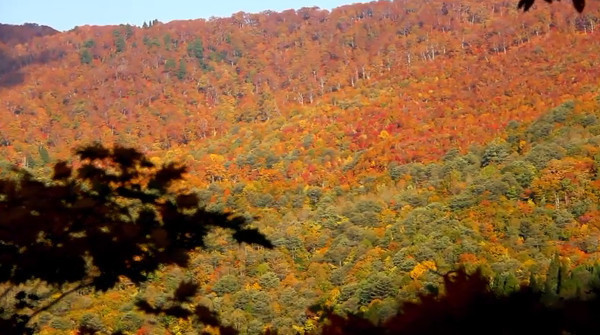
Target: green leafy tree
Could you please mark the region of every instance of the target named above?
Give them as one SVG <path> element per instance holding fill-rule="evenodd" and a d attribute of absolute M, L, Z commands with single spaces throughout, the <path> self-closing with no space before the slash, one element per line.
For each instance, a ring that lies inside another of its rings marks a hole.
<path fill-rule="evenodd" d="M 365 280 L 358 291 L 359 298 L 361 304 L 367 304 L 376 299 L 383 299 L 394 294 L 395 286 L 391 279 L 384 274 L 380 273 L 376 273 Z"/>
<path fill-rule="evenodd" d="M 92 60 L 92 57 L 88 49 L 83 49 L 80 53 L 80 62 L 83 64 L 90 64 Z"/>
<path fill-rule="evenodd" d="M 43 163 L 46 164 L 50 162 L 50 156 L 45 146 L 41 145 L 38 148 L 38 152 Z"/>
<path fill-rule="evenodd" d="M 185 63 L 183 60 L 180 60 L 178 70 L 177 69 L 176 75 L 179 80 L 184 80 L 187 74 L 187 71 Z"/>
<path fill-rule="evenodd" d="M 241 286 L 240 281 L 236 276 L 230 275 L 225 275 L 219 279 L 213 287 L 213 291 L 220 295 L 223 295 L 229 293 L 234 293 L 240 290 Z"/>
<path fill-rule="evenodd" d="M 168 52 L 171 48 L 172 41 L 171 36 L 170 34 L 165 34 L 163 37 L 163 43 L 165 47 L 165 48 Z"/>
<path fill-rule="evenodd" d="M 188 45 L 187 51 L 189 56 L 196 58 L 201 68 L 206 70 L 207 68 L 207 64 L 205 63 L 204 54 L 204 48 L 202 40 L 198 38 L 196 38 L 193 42 Z"/>
<path fill-rule="evenodd" d="M 165 65 L 165 71 L 170 72 L 174 71 L 176 67 L 176 63 L 174 59 L 170 58 L 166 60 Z"/>
<path fill-rule="evenodd" d="M 116 52 L 120 53 L 125 51 L 126 45 L 125 38 L 121 35 L 120 31 L 116 30 L 114 32 L 113 30 L 114 43 L 116 50 Z"/>
<path fill-rule="evenodd" d="M 86 40 L 83 45 L 86 48 L 91 48 L 95 46 L 95 41 L 92 39 L 88 39 L 90 40 Z"/>

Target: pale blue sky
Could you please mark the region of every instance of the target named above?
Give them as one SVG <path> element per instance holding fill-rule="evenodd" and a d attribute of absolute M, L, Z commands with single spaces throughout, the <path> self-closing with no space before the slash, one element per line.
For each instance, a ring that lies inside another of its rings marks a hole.
<path fill-rule="evenodd" d="M 357 0 L 261 0 L 255 1 L 227 0 L 127 0 L 16 0 L 0 0 L 0 23 L 19 24 L 26 23 L 36 23 L 50 26 L 58 30 L 68 30 L 76 26 L 85 24 L 100 25 L 128 23 L 136 25 L 140 25 L 145 21 L 156 19 L 162 22 L 180 19 L 208 18 L 212 16 L 221 17 L 228 17 L 232 14 L 240 11 L 255 13 L 265 10 L 281 11 L 287 9 L 317 6 L 321 8 L 330 10 L 336 7 L 361 1 Z"/>

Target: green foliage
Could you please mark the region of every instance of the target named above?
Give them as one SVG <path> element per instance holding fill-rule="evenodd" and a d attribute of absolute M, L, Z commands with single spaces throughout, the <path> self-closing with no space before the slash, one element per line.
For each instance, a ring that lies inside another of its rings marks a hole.
<path fill-rule="evenodd" d="M 220 295 L 228 294 L 238 292 L 241 287 L 240 280 L 236 276 L 230 275 L 225 275 L 218 280 L 213 287 L 213 291 Z"/>
<path fill-rule="evenodd" d="M 235 301 L 234 306 L 237 308 L 243 309 L 260 320 L 267 321 L 271 316 L 272 311 L 271 306 L 271 300 L 268 294 L 262 291 L 252 290 L 245 290 L 237 293 L 234 297 Z"/>
<path fill-rule="evenodd" d="M 163 35 L 163 43 L 165 47 L 165 48 L 168 52 L 171 48 L 172 41 L 171 36 L 171 35 L 167 33 L 168 34 Z"/>
<path fill-rule="evenodd" d="M 267 289 L 271 289 L 275 288 L 279 285 L 280 281 L 280 280 L 275 273 L 271 272 L 267 272 L 259 278 L 259 282 L 260 286 Z"/>
<path fill-rule="evenodd" d="M 400 209 L 406 205 L 409 205 L 414 208 L 426 206 L 428 202 L 428 196 L 432 194 L 425 192 L 420 192 L 416 190 L 408 190 L 403 192 L 402 192 L 395 197 L 396 209 Z"/>
<path fill-rule="evenodd" d="M 119 318 L 116 327 L 119 331 L 132 332 L 136 331 L 143 325 L 144 321 L 137 313 L 133 312 L 127 312 Z"/>
<path fill-rule="evenodd" d="M 176 63 L 174 59 L 170 58 L 165 61 L 165 71 L 169 71 L 170 72 L 176 69 Z"/>
<path fill-rule="evenodd" d="M 519 184 L 523 188 L 527 188 L 535 178 L 537 171 L 534 165 L 528 162 L 517 160 L 505 166 L 501 170 L 503 174 L 512 176 Z"/>
<path fill-rule="evenodd" d="M 101 331 L 105 329 L 105 327 L 99 315 L 91 313 L 85 313 L 81 318 L 79 322 L 80 327 L 84 327 L 84 328 L 92 330 Z"/>
<path fill-rule="evenodd" d="M 349 218 L 351 222 L 357 225 L 364 226 L 376 226 L 379 221 L 379 215 L 382 210 L 382 206 L 376 202 L 371 200 L 361 200 L 356 203 L 353 208 L 349 208 L 344 211 L 344 215 Z"/>
<path fill-rule="evenodd" d="M 404 173 L 402 166 L 397 164 L 396 162 L 393 162 L 388 165 L 388 173 L 391 179 L 395 181 L 399 180 L 403 175 Z"/>
<path fill-rule="evenodd" d="M 117 53 L 120 53 L 125 51 L 126 45 L 125 37 L 123 37 L 120 30 L 116 29 L 114 30 L 113 31 L 113 38 L 114 38 L 113 42 Z"/>
<path fill-rule="evenodd" d="M 38 147 L 38 151 L 43 164 L 47 164 L 51 161 L 50 156 L 45 146 L 41 145 Z"/>
<path fill-rule="evenodd" d="M 118 53 L 124 52 L 126 48 L 126 44 L 125 40 L 122 36 L 119 36 L 115 39 L 114 43 L 116 50 L 117 54 Z"/>
<path fill-rule="evenodd" d="M 507 295 L 518 290 L 520 287 L 519 282 L 513 273 L 503 273 L 496 277 L 492 285 L 495 292 L 499 295 Z"/>
<path fill-rule="evenodd" d="M 25 157 L 25 167 L 29 169 L 32 169 L 36 167 L 37 166 L 37 162 L 32 158 L 34 157 L 30 155 L 32 154 L 27 153 Z"/>
<path fill-rule="evenodd" d="M 548 162 L 553 159 L 561 159 L 564 155 L 564 149 L 555 144 L 538 144 L 531 149 L 526 156 L 525 160 L 530 163 L 534 165 L 536 169 L 541 170 L 546 167 Z"/>
<path fill-rule="evenodd" d="M 81 64 L 90 64 L 92 61 L 92 55 L 88 49 L 83 49 L 79 54 L 79 59 L 81 62 Z"/>
<path fill-rule="evenodd" d="M 156 47 L 160 47 L 160 42 L 156 37 L 152 37 L 152 38 L 146 35 L 145 35 L 142 40 L 144 45 L 145 45 L 149 48 Z"/>
<path fill-rule="evenodd" d="M 205 61 L 204 52 L 204 48 L 202 40 L 200 38 L 196 38 L 188 45 L 187 49 L 188 55 L 195 58 L 198 62 L 200 68 L 204 70 L 208 70 L 208 66 L 206 62 Z"/>
<path fill-rule="evenodd" d="M 481 166 L 484 167 L 490 164 L 497 164 L 503 162 L 510 154 L 511 150 L 507 143 L 502 141 L 494 141 L 485 148 L 483 153 L 481 162 Z"/>
<path fill-rule="evenodd" d="M 358 291 L 358 295 L 361 304 L 367 304 L 376 299 L 383 299 L 394 294 L 395 290 L 394 288 L 395 286 L 391 279 L 386 275 L 381 273 L 377 273 L 367 278 L 364 282 L 362 282 Z"/>
<path fill-rule="evenodd" d="M 572 101 L 568 101 L 555 108 L 551 110 L 549 114 L 544 117 L 552 122 L 557 123 L 564 123 L 567 119 L 567 117 L 571 116 L 575 106 L 575 103 Z"/>
<path fill-rule="evenodd" d="M 127 24 L 123 26 L 124 28 L 125 33 L 125 37 L 128 41 L 134 34 L 134 27 L 132 25 L 128 24 Z"/>
<path fill-rule="evenodd" d="M 176 75 L 179 80 L 184 80 L 187 74 L 187 71 L 185 62 L 182 60 L 179 61 L 179 66 L 177 70 Z"/>
<path fill-rule="evenodd" d="M 73 327 L 73 323 L 69 320 L 68 319 L 59 317 L 60 318 L 55 318 L 50 321 L 50 325 L 51 327 L 56 329 L 65 331 L 69 330 Z"/>
<path fill-rule="evenodd" d="M 80 53 L 80 62 L 83 64 L 90 64 L 92 61 L 92 57 L 90 51 L 87 49 L 82 49 Z"/>
<path fill-rule="evenodd" d="M 309 199 L 311 205 L 314 206 L 318 203 L 321 198 L 322 194 L 323 193 L 321 189 L 316 187 L 310 187 L 307 191 L 306 193 Z"/>
<path fill-rule="evenodd" d="M 261 208 L 271 207 L 273 204 L 275 199 L 274 198 L 271 194 L 267 193 L 262 193 L 252 192 L 254 193 L 249 193 L 247 197 L 248 200 L 253 206 Z"/>
<path fill-rule="evenodd" d="M 86 48 L 93 48 L 96 44 L 94 40 L 93 39 L 89 39 L 87 40 L 83 43 L 83 47 Z"/>

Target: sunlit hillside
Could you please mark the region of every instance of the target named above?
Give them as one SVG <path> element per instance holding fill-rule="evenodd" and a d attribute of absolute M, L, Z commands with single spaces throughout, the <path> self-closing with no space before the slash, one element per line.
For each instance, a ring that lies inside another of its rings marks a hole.
<path fill-rule="evenodd" d="M 64 33 L 23 33 L 0 40 L 0 174 L 9 174 L 11 165 L 23 166 L 42 177 L 58 159 L 71 159 L 74 147 L 94 142 L 132 146 L 144 152 L 156 163 L 179 161 L 188 167 L 186 188 L 196 191 L 210 211 L 233 211 L 250 217 L 278 248 L 270 251 L 235 244 L 221 235 L 212 236 L 209 250 L 195 253 L 191 269 L 166 268 L 138 292 L 126 285 L 109 293 L 72 296 L 38 318 L 43 334 L 66 334 L 91 315 L 104 329 L 143 334 L 193 333 L 195 324 L 166 318 L 152 319 L 133 309 L 132 300 L 141 295 L 159 306 L 180 279 L 192 278 L 202 285 L 197 301 L 220 313 L 222 320 L 244 334 L 257 334 L 271 327 L 283 335 L 318 331 L 318 321 L 306 308 L 319 302 L 341 313 L 362 311 L 372 320 L 386 319 L 398 305 L 398 299 L 409 300 L 441 283 L 440 274 L 463 265 L 471 272 L 480 266 L 498 290 L 507 292 L 534 279 L 566 296 L 577 294 L 577 279 L 592 275 L 585 271 L 598 262 L 600 229 L 600 137 L 600 4 L 591 0 L 581 15 L 568 2 L 548 4 L 540 1 L 526 14 L 516 9 L 516 1 L 400 0 L 348 5 L 329 11 L 313 8 L 280 12 L 238 13 L 228 18 L 168 22 L 151 21 L 142 26 L 83 26 Z M 570 286 L 557 290 L 555 267 L 560 268 Z"/>

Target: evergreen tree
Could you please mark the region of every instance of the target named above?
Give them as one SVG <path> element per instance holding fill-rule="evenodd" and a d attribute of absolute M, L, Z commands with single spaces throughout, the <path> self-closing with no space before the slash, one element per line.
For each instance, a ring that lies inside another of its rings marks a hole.
<path fill-rule="evenodd" d="M 544 288 L 546 294 L 558 294 L 560 289 L 559 279 L 560 277 L 560 260 L 558 254 L 556 254 L 550 263 L 547 273 Z"/>
<path fill-rule="evenodd" d="M 92 39 L 88 39 L 90 40 L 86 40 L 83 45 L 86 48 L 91 48 L 95 46 L 95 41 Z"/>
<path fill-rule="evenodd" d="M 180 60 L 179 63 L 179 67 L 176 74 L 178 79 L 181 80 L 183 80 L 186 76 L 187 72 L 185 62 L 182 60 Z"/>
<path fill-rule="evenodd" d="M 204 48 L 201 39 L 197 38 L 190 44 L 189 44 L 187 49 L 188 55 L 197 59 L 201 68 L 204 69 L 207 67 L 204 61 Z"/>
<path fill-rule="evenodd" d="M 163 40 L 164 44 L 166 50 L 169 51 L 171 47 L 172 41 L 170 34 L 166 34 L 163 36 Z"/>
<path fill-rule="evenodd" d="M 88 49 L 82 49 L 80 53 L 80 60 L 81 64 L 90 64 L 92 60 L 92 58 L 91 54 Z"/>
<path fill-rule="evenodd" d="M 121 36 L 119 36 L 115 41 L 116 52 L 120 53 L 124 51 L 125 51 L 126 45 L 125 39 Z"/>
<path fill-rule="evenodd" d="M 166 60 L 165 65 L 165 71 L 170 72 L 171 72 L 176 68 L 176 64 L 174 59 L 170 58 Z"/>
<path fill-rule="evenodd" d="M 42 145 L 41 144 L 38 148 L 38 151 L 41 159 L 44 164 L 46 164 L 50 162 L 50 157 L 48 152 L 46 148 Z"/>

